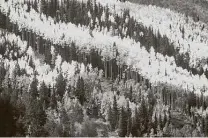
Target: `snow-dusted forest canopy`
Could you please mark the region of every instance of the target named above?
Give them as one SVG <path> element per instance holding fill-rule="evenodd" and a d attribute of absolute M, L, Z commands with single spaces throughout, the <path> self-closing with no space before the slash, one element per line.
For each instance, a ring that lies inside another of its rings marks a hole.
<path fill-rule="evenodd" d="M 198 11 L 190 13 L 190 6 L 186 11 L 174 8 L 174 3 L 170 6 L 165 5 L 169 0 L 165 2 L 161 0 L 156 1 L 132 0 L 0 0 L 0 130 L 0 136 L 61 137 L 157 137 L 203 137 L 208 136 L 208 27 L 204 14 Z M 192 4 L 205 7 L 208 2 L 204 0 L 192 0 Z"/>

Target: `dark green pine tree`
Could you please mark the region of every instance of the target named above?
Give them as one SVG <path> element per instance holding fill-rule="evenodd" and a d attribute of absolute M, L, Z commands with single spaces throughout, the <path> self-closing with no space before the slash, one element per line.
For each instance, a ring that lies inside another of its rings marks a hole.
<path fill-rule="evenodd" d="M 38 95 L 39 97 L 37 88 L 38 82 L 38 81 L 36 77 L 36 75 L 34 75 L 34 77 L 30 85 L 30 91 L 29 89 L 30 98 L 34 100 L 35 99 L 37 99 Z"/>
<path fill-rule="evenodd" d="M 46 13 L 47 9 L 47 4 L 45 0 L 40 0 L 41 2 L 41 6 L 40 11 L 41 9 L 40 13 Z"/>
<path fill-rule="evenodd" d="M 22 75 L 21 74 L 20 67 L 18 63 L 18 61 L 15 66 L 14 72 L 13 72 L 15 77 L 18 76 Z"/>
<path fill-rule="evenodd" d="M 34 62 L 32 58 L 33 57 L 30 57 L 29 62 L 29 66 L 32 68 L 36 67 L 35 66 Z"/>
<path fill-rule="evenodd" d="M 82 106 L 86 100 L 85 94 L 85 90 L 84 81 L 82 77 L 79 77 L 78 82 L 77 80 L 76 90 L 75 94 L 79 101 Z"/>
<path fill-rule="evenodd" d="M 57 80 L 56 78 L 56 83 L 55 87 L 56 89 L 56 93 L 58 96 L 59 97 L 58 100 L 62 100 L 63 96 L 65 92 L 66 85 L 66 81 L 63 76 L 62 73 L 59 73 Z"/>
<path fill-rule="evenodd" d="M 154 121 L 154 129 L 153 127 L 154 131 L 154 134 L 157 134 L 157 129 L 158 123 L 157 114 L 155 112 Z"/>
<path fill-rule="evenodd" d="M 40 86 L 40 91 L 39 89 L 40 97 L 40 102 L 44 105 L 44 109 L 47 109 L 49 105 L 50 100 L 49 102 L 49 96 L 50 94 L 48 89 L 45 83 L 43 82 L 45 81 L 43 81 Z"/>
<path fill-rule="evenodd" d="M 124 109 L 124 107 L 122 107 L 120 115 L 119 114 L 119 118 L 118 133 L 119 137 L 125 137 L 127 133 L 127 118 L 126 113 Z"/>
<path fill-rule="evenodd" d="M 131 114 L 132 116 L 131 110 L 129 106 L 129 102 L 127 102 L 127 134 L 126 135 L 128 138 L 132 130 L 132 121 Z"/>
<path fill-rule="evenodd" d="M 143 134 L 147 132 L 148 124 L 148 113 L 146 105 L 144 98 L 143 97 L 140 108 L 139 109 L 139 115 L 141 123 L 141 133 Z"/>
<path fill-rule="evenodd" d="M 137 108 L 135 108 L 135 113 L 134 118 L 132 122 L 132 129 L 131 133 L 133 137 L 141 137 L 142 136 L 141 133 L 141 125 L 140 118 Z"/>
<path fill-rule="evenodd" d="M 163 128 L 163 124 L 161 114 L 159 116 L 159 123 L 158 121 L 161 131 Z"/>
<path fill-rule="evenodd" d="M 130 117 L 128 117 L 127 122 L 127 132 L 126 136 L 129 137 L 131 133 L 132 129 L 132 118 Z"/>
<path fill-rule="evenodd" d="M 196 101 L 197 98 L 194 92 L 190 92 L 192 93 L 189 93 L 188 98 L 188 110 L 190 115 L 191 106 L 192 107 L 196 107 L 196 103 L 197 99 Z"/>
<path fill-rule="evenodd" d="M 38 5 L 37 0 L 35 0 L 33 4 L 33 7 L 35 11 L 38 11 Z"/>
<path fill-rule="evenodd" d="M 204 131 L 206 138 L 208 135 L 208 114 L 205 118 L 205 133 Z"/>
<path fill-rule="evenodd" d="M 57 107 L 57 103 L 56 96 L 54 90 L 53 90 L 50 98 L 50 102 L 49 106 L 53 109 L 56 109 Z M 51 88 L 53 89 L 55 88 Z"/>
<path fill-rule="evenodd" d="M 112 128 L 114 131 L 117 127 L 118 121 L 118 108 L 116 96 L 114 94 L 113 108 L 113 117 Z"/>
<path fill-rule="evenodd" d="M 113 116 L 113 112 L 111 106 L 109 106 L 108 115 L 108 121 L 110 125 L 111 129 L 112 132 L 113 130 L 113 124 L 114 126 L 113 121 L 114 123 Z"/>
<path fill-rule="evenodd" d="M 132 96 L 133 92 L 132 87 L 131 85 L 129 95 L 129 100 L 132 101 Z"/>
<path fill-rule="evenodd" d="M 165 112 L 164 113 L 164 117 L 163 122 L 163 126 L 165 126 L 167 122 L 167 116 Z"/>
<path fill-rule="evenodd" d="M 204 135 L 205 136 L 206 136 L 205 125 L 205 119 L 206 118 L 202 117 L 201 122 L 201 131 Z"/>
<path fill-rule="evenodd" d="M 0 20 L 1 20 L 0 24 L 0 28 L 6 29 L 6 17 L 2 12 L 1 10 L 0 13 Z M 1 52 L 0 51 L 0 53 L 1 53 Z"/>
<path fill-rule="evenodd" d="M 71 44 L 71 48 L 70 52 L 71 50 L 70 55 L 70 60 L 77 60 L 77 53 L 76 55 L 77 51 L 76 53 L 76 47 L 74 42 L 72 42 Z"/>
<path fill-rule="evenodd" d="M 6 70 L 4 66 L 4 63 L 2 61 L 0 64 L 0 88 L 1 90 L 3 80 L 4 80 L 6 74 Z"/>

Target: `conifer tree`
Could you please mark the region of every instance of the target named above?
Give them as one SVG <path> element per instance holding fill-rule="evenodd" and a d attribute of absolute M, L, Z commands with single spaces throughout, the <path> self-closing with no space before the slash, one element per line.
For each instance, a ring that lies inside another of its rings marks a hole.
<path fill-rule="evenodd" d="M 80 104 L 83 105 L 86 100 L 85 93 L 85 87 L 84 89 L 85 85 L 84 87 L 84 81 L 82 77 L 79 77 L 78 82 L 77 80 L 77 85 L 75 86 L 77 86 L 75 95 L 76 95 L 79 100 Z"/>
<path fill-rule="evenodd" d="M 36 75 L 34 75 L 34 77 L 30 85 L 29 94 L 30 92 L 30 97 L 31 99 L 35 99 L 39 96 L 37 88 L 38 82 L 37 77 L 36 79 Z"/>
<path fill-rule="evenodd" d="M 144 102 L 144 98 L 143 97 L 141 104 L 141 105 L 139 109 L 139 114 L 141 122 L 141 132 L 144 133 L 147 131 L 148 125 L 148 113 L 145 101 Z"/>
<path fill-rule="evenodd" d="M 131 110 L 129 106 L 129 100 L 127 103 L 127 114 L 126 112 L 127 120 L 127 134 L 125 135 L 129 136 L 132 130 L 132 125 L 131 114 L 132 116 Z"/>
<path fill-rule="evenodd" d="M 161 114 L 159 114 L 159 123 L 158 121 L 161 131 L 163 128 L 163 124 Z"/>
<path fill-rule="evenodd" d="M 157 134 L 157 125 L 158 127 L 157 116 L 155 112 L 154 121 L 154 134 Z"/>
<path fill-rule="evenodd" d="M 132 136 L 137 137 L 141 137 L 142 136 L 141 133 L 141 124 L 140 117 L 136 106 L 135 110 L 135 114 L 132 122 L 132 131 L 131 132 Z"/>
<path fill-rule="evenodd" d="M 114 94 L 113 108 L 113 118 L 112 129 L 115 130 L 117 126 L 118 120 L 118 109 L 116 96 Z"/>
<path fill-rule="evenodd" d="M 63 73 L 59 73 L 58 78 L 56 80 L 56 86 L 55 84 L 56 88 L 56 92 L 59 97 L 59 101 L 60 100 L 62 99 L 65 92 L 66 84 L 66 82 L 62 74 Z"/>
<path fill-rule="evenodd" d="M 129 100 L 132 101 L 132 96 L 133 92 L 132 87 L 131 85 L 129 95 Z"/>
<path fill-rule="evenodd" d="M 45 108 L 47 108 L 49 105 L 49 96 L 48 98 L 49 94 L 50 96 L 49 91 L 44 81 L 43 81 L 40 86 L 40 90 L 39 91 L 40 95 L 40 99 L 41 103 L 43 103 Z"/>
<path fill-rule="evenodd" d="M 164 117 L 163 122 L 163 126 L 165 126 L 167 122 L 167 116 L 165 112 L 164 113 Z"/>
<path fill-rule="evenodd" d="M 208 137 L 208 116 L 206 116 L 205 119 L 205 133 L 204 131 L 206 137 L 207 135 Z"/>
<path fill-rule="evenodd" d="M 50 106 L 52 109 L 56 109 L 57 107 L 57 102 L 54 90 L 53 89 L 50 99 Z"/>
<path fill-rule="evenodd" d="M 114 116 L 112 108 L 110 107 L 112 106 L 109 106 L 108 115 L 108 120 L 110 124 L 111 128 L 111 131 L 115 130 L 113 129 L 114 125 L 114 121 L 116 121 L 112 119 L 114 119 L 113 114 Z"/>
<path fill-rule="evenodd" d="M 121 112 L 119 116 L 119 119 L 118 132 L 119 137 L 125 137 L 127 133 L 127 117 L 125 112 L 124 107 L 122 107 Z"/>

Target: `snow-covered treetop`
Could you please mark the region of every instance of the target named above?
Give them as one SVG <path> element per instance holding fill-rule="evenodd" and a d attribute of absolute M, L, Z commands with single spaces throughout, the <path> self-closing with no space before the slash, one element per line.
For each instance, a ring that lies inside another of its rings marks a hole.
<path fill-rule="evenodd" d="M 202 65 L 206 64 L 206 61 L 202 59 L 208 59 L 208 29 L 207 25 L 199 21 L 200 22 L 196 22 L 191 18 L 186 16 L 180 13 L 174 12 L 169 9 L 162 8 L 150 5 L 147 6 L 145 5 L 134 4 L 127 1 L 125 2 L 121 2 L 117 0 L 96 0 L 96 2 L 101 4 L 103 6 L 108 6 L 110 10 L 109 11 L 114 14 L 118 14 L 119 16 L 123 16 L 123 13 L 124 9 L 128 9 L 130 13 L 130 16 L 134 17 L 137 21 L 147 27 L 152 27 L 156 36 L 158 32 L 158 29 L 161 35 L 166 35 L 169 39 L 170 42 L 174 44 L 175 48 L 180 48 L 180 53 L 184 53 L 189 52 L 190 58 L 190 65 L 194 67 L 195 67 L 199 64 L 203 64 Z M 80 1 L 87 2 L 87 0 L 77 0 Z"/>
<path fill-rule="evenodd" d="M 11 43 L 12 44 L 16 45 L 18 49 L 19 54 L 20 54 L 24 53 L 27 47 L 27 43 L 26 41 L 22 41 L 20 37 L 15 35 L 16 34 L 6 32 L 6 31 L 0 29 L 0 43 L 5 43 L 6 41 Z"/>
<path fill-rule="evenodd" d="M 69 23 L 60 23 L 54 24 L 54 20 L 50 16 L 47 20 L 46 15 L 42 14 L 41 15 L 32 9 L 28 12 L 26 12 L 27 6 L 20 4 L 16 6 L 16 10 L 12 3 L 10 1 L 1 3 L 1 9 L 6 15 L 10 8 L 10 13 L 9 17 L 11 20 L 11 22 L 18 23 L 19 29 L 24 28 L 31 30 L 39 35 L 43 36 L 45 39 L 49 40 L 55 44 L 69 44 L 73 41 L 81 49 L 89 50 L 93 48 L 98 50 L 102 52 L 101 55 L 105 58 L 115 58 L 113 53 L 114 43 L 115 43 L 119 54 L 120 64 L 125 64 L 133 68 L 146 78 L 150 80 L 150 82 L 156 85 L 158 82 L 162 83 L 166 83 L 187 89 L 192 91 L 194 87 L 196 91 L 200 93 L 200 90 L 208 87 L 208 81 L 204 75 L 201 76 L 197 75 L 190 75 L 191 73 L 186 70 L 182 69 L 181 67 L 177 67 L 173 57 L 165 57 L 161 54 L 158 53 L 156 54 L 153 48 L 152 48 L 150 53 L 140 46 L 140 43 L 136 43 L 134 40 L 127 38 L 122 39 L 117 36 L 112 36 L 109 34 L 103 34 L 95 30 L 92 31 L 93 37 L 89 33 L 89 28 L 83 27 L 78 27 L 73 24 Z"/>

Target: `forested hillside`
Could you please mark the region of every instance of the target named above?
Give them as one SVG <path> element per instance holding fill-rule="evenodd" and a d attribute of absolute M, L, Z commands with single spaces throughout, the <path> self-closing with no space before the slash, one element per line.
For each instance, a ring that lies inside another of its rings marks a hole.
<path fill-rule="evenodd" d="M 0 136 L 59 137 L 160 137 L 203 137 L 208 136 L 208 55 L 208 25 L 202 21 L 196 21 L 189 15 L 158 7 L 149 4 L 145 5 L 136 4 L 126 0 L 18 0 L 0 0 L 0 7 L 0 132 Z"/>

